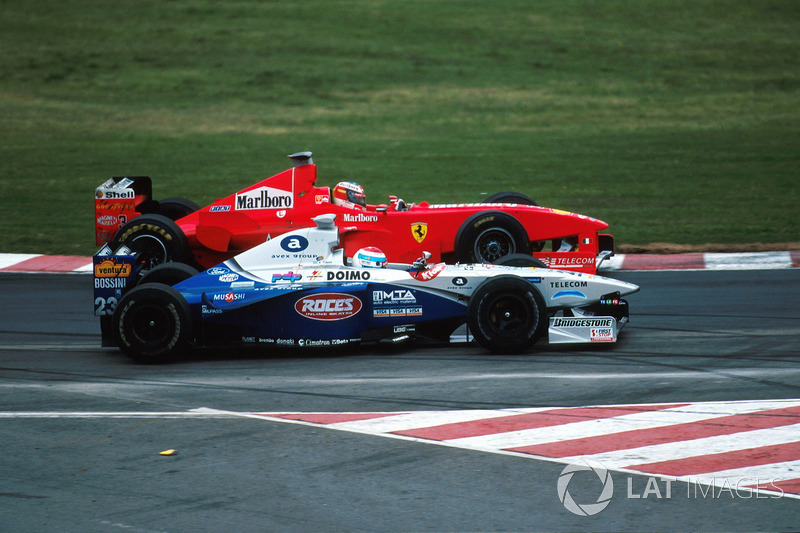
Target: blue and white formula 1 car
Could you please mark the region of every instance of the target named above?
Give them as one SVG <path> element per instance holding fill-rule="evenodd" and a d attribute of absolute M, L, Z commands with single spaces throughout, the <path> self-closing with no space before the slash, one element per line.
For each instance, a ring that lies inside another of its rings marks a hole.
<path fill-rule="evenodd" d="M 116 254 L 95 257 L 95 314 L 105 315 L 104 334 L 133 359 L 142 363 L 162 363 L 192 347 L 237 344 L 299 347 L 332 346 L 374 341 L 431 340 L 449 342 L 452 338 L 473 339 L 493 353 L 520 353 L 546 335 L 550 343 L 612 343 L 628 319 L 628 303 L 620 297 L 638 291 L 637 285 L 594 275 L 542 268 L 483 264 L 427 264 L 426 256 L 413 264 L 381 264 L 382 268 L 366 268 L 363 261 L 348 260 L 339 246 L 339 232 L 333 214 L 315 217 L 316 227 L 301 229 L 279 236 L 194 276 L 186 266 L 168 263 L 150 271 L 129 291 L 123 278 L 135 279 L 133 256 Z"/>

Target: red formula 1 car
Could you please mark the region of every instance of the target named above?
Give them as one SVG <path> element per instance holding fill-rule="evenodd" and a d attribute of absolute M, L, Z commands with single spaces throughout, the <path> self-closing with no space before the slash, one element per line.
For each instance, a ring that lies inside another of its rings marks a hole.
<path fill-rule="evenodd" d="M 451 263 L 493 262 L 511 254 L 523 265 L 534 264 L 580 272 L 595 273 L 600 261 L 613 254 L 613 236 L 599 233 L 609 225 L 591 217 L 539 206 L 525 195 L 509 192 L 493 194 L 482 203 L 433 205 L 425 202 L 410 204 L 392 195 L 388 204 L 368 205 L 361 187 L 351 182 L 340 183 L 333 188 L 316 186 L 316 169 L 309 151 L 291 155 L 295 166 L 202 208 L 186 200 L 173 198 L 157 202 L 152 200 L 150 178 L 112 178 L 96 190 L 97 245 L 109 242 L 114 249 L 124 244 L 136 253 L 139 260 L 152 266 L 169 260 L 208 268 L 273 237 L 295 229 L 313 226 L 312 218 L 323 213 L 336 213 L 345 255 L 351 256 L 360 248 L 378 245 L 392 262 L 411 262 L 430 251 L 433 260 Z"/>

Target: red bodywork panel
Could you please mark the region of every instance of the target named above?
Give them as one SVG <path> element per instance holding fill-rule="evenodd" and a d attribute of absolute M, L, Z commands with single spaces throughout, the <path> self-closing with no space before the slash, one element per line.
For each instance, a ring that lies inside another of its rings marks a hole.
<path fill-rule="evenodd" d="M 544 207 L 512 204 L 464 204 L 430 205 L 424 202 L 403 210 L 396 210 L 396 202 L 388 206 L 368 205 L 366 210 L 345 208 L 331 203 L 330 187 L 316 187 L 316 164 L 305 164 L 287 170 L 231 195 L 176 221 L 186 235 L 197 262 L 207 268 L 278 235 L 298 228 L 313 226 L 312 218 L 325 213 L 335 213 L 346 255 L 351 258 L 360 247 L 379 246 L 391 262 L 411 262 L 422 256 L 423 251 L 431 251 L 433 261 L 453 261 L 456 234 L 466 219 L 475 213 L 485 211 L 500 211 L 510 214 L 524 226 L 532 243 L 568 238 L 578 245 L 570 252 L 549 251 L 546 247 L 531 254 L 552 267 L 591 273 L 596 271 L 595 261 L 599 251 L 599 231 L 609 227 L 606 223 L 590 217 Z"/>

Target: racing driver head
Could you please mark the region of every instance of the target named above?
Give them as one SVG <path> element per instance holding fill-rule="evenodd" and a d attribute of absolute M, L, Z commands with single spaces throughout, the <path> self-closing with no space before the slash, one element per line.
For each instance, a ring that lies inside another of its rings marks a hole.
<path fill-rule="evenodd" d="M 358 267 L 367 268 L 386 268 L 387 263 L 387 259 L 384 253 L 377 247 L 366 247 L 358 250 L 353 258 L 353 265 Z"/>
<path fill-rule="evenodd" d="M 362 187 L 356 183 L 352 182 L 340 182 L 334 187 L 332 194 L 332 200 L 334 204 L 354 209 L 366 210 L 366 204 L 364 191 Z"/>

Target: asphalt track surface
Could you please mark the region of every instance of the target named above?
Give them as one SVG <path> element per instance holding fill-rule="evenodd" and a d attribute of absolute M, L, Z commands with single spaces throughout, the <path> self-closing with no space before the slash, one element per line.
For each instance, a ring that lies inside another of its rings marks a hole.
<path fill-rule="evenodd" d="M 800 269 L 774 271 L 616 272 L 613 276 L 640 284 L 642 291 L 629 297 L 632 319 L 616 346 L 587 349 L 539 347 L 528 355 L 492 357 L 476 346 L 419 347 L 392 351 L 370 347 L 335 353 L 321 351 L 268 353 L 237 350 L 197 353 L 191 359 L 167 366 L 137 366 L 115 349 L 99 348 L 99 327 L 92 313 L 90 275 L 0 274 L 0 531 L 486 531 L 581 530 L 678 531 L 797 530 L 800 523 L 800 498 L 696 488 L 695 484 L 675 481 L 666 495 L 665 480 L 614 471 L 613 497 L 602 511 L 590 516 L 573 515 L 559 500 L 558 481 L 564 474 L 565 463 L 485 451 L 279 421 L 255 413 L 441 412 L 594 406 L 800 399 Z M 597 479 L 577 473 L 568 488 L 575 501 L 598 501 Z"/>

